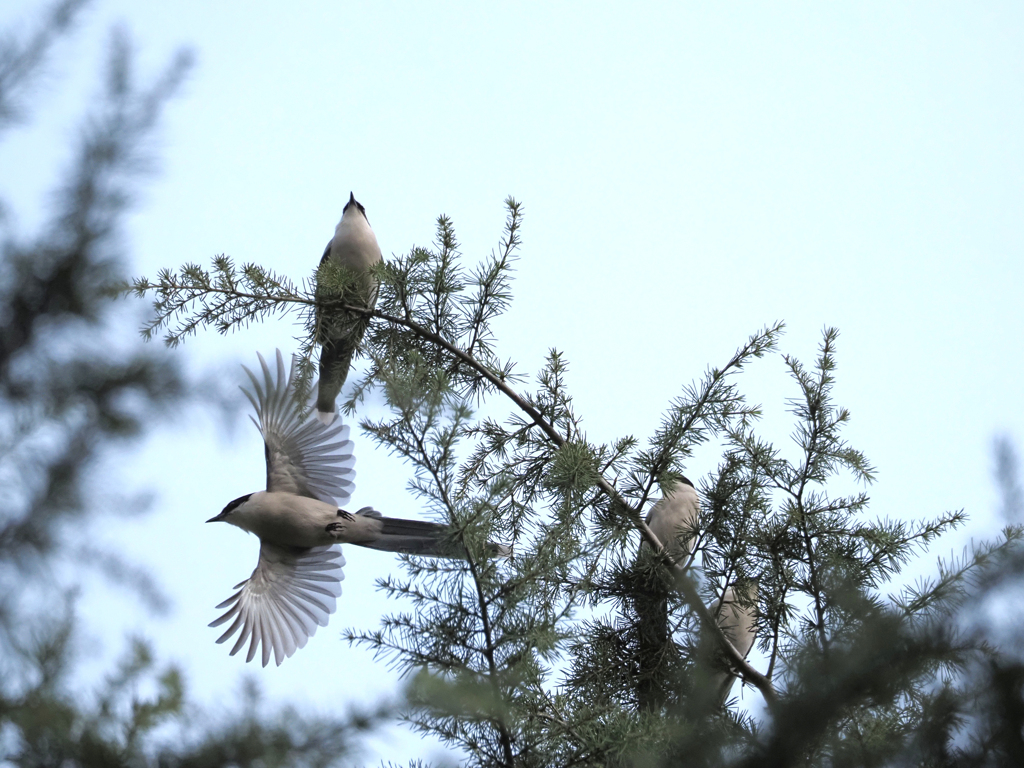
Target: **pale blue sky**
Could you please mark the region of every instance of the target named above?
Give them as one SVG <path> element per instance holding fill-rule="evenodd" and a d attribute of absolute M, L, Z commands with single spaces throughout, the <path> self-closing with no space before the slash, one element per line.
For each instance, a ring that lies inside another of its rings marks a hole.
<path fill-rule="evenodd" d="M 841 328 L 837 399 L 854 413 L 848 436 L 878 466 L 879 482 L 871 488 L 873 514 L 916 518 L 965 507 L 974 518 L 969 530 L 936 546 L 943 555 L 994 528 L 991 441 L 996 433 L 1024 436 L 1022 213 L 1024 174 L 1024 7 L 1014 3 L 699 4 L 669 3 L 144 3 L 99 1 L 49 79 L 32 124 L 0 145 L 0 195 L 13 202 L 18 228 L 34 227 L 48 185 L 67 158 L 67 138 L 96 83 L 108 26 L 122 21 L 137 40 L 145 72 L 152 74 L 180 43 L 195 47 L 199 66 L 168 113 L 159 145 L 162 172 L 149 186 L 127 232 L 136 274 L 224 253 L 302 278 L 313 270 L 351 189 L 363 203 L 386 256 L 432 240 L 435 216 L 448 213 L 470 260 L 488 252 L 498 242 L 506 194 L 524 201 L 526 214 L 514 305 L 499 325 L 500 353 L 532 374 L 551 345 L 566 352 L 577 408 L 593 440 L 650 435 L 668 401 L 765 323 L 784 318 L 789 328 L 781 349 L 811 361 L 823 325 Z M 235 529 L 201 525 L 230 499 L 261 487 L 263 469 L 258 434 L 247 424 L 225 439 L 218 424 L 194 421 L 163 430 L 132 458 L 133 484 L 159 492 L 152 516 L 107 534 L 152 568 L 176 601 L 170 617 L 152 620 L 133 602 L 94 585 L 82 606 L 118 620 L 107 632 L 139 631 L 156 639 L 161 657 L 179 660 L 201 700 L 212 702 L 234 687 L 245 665 L 213 644 L 212 609 L 255 565 L 256 542 Z M 343 625 L 373 626 L 384 607 L 371 582 L 396 566 L 386 555 L 349 549 L 346 589 L 332 623 L 280 669 L 254 670 L 272 697 L 334 708 L 349 700 L 373 700 L 369 691 L 394 675 L 337 639 Z M 197 368 L 253 362 L 255 350 L 291 349 L 292 324 L 279 322 L 228 338 L 206 335 L 179 351 Z M 418 507 L 403 488 L 408 469 L 361 440 L 355 503 L 415 516 Z M 778 357 L 750 367 L 744 387 L 766 410 L 764 433 L 783 444 L 790 434 L 783 398 L 792 395 Z M 366 762 L 420 755 L 414 738 L 373 743 Z M 13 0 L 0 9 L 0 25 L 21 19 L 39 3 Z M 692 478 L 714 469 L 710 454 L 687 469 Z"/>

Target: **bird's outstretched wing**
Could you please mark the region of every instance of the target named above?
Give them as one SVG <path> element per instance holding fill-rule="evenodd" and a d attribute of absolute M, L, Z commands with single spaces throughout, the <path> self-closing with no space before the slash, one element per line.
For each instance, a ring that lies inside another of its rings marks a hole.
<path fill-rule="evenodd" d="M 354 489 L 355 463 L 348 428 L 338 417 L 328 427 L 315 417 L 302 419 L 294 394 L 295 376 L 295 360 L 286 376 L 282 353 L 278 350 L 276 356 L 276 380 L 261 354 L 262 381 L 243 365 L 253 384 L 255 393 L 242 389 L 256 410 L 258 419 L 253 419 L 264 438 L 267 469 L 267 490 L 271 492 L 287 492 L 342 506 L 348 501 Z"/>
<path fill-rule="evenodd" d="M 266 666 L 273 652 L 277 665 L 303 647 L 319 626 L 326 626 L 329 616 L 335 609 L 336 599 L 341 593 L 344 559 L 338 545 L 315 547 L 311 549 L 283 547 L 262 540 L 258 565 L 250 578 L 234 587 L 239 591 L 218 605 L 217 609 L 229 608 L 226 612 L 208 626 L 216 627 L 235 617 L 231 625 L 216 642 L 221 644 L 239 630 L 240 634 L 229 654 L 235 655 L 249 639 L 247 662 L 253 660 L 258 647 L 262 642 L 262 665 Z"/>

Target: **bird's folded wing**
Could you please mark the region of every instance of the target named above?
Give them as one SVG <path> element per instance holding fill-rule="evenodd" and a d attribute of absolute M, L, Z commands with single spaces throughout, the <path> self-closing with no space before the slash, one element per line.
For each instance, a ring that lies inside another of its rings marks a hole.
<path fill-rule="evenodd" d="M 240 629 L 240 634 L 230 654 L 235 655 L 249 639 L 248 662 L 254 657 L 258 646 L 262 643 L 262 665 L 266 666 L 273 651 L 277 665 L 303 647 L 319 626 L 325 627 L 341 593 L 342 567 L 345 562 L 338 545 L 316 547 L 307 549 L 278 546 L 262 541 L 259 562 L 250 578 L 235 587 L 239 591 L 218 605 L 217 609 L 229 608 L 225 613 L 208 626 L 219 626 L 234 617 L 232 624 L 216 642 L 222 643 Z"/>
<path fill-rule="evenodd" d="M 712 603 L 709 609 L 726 636 L 742 657 L 746 658 L 752 647 L 756 637 L 755 610 L 752 606 L 744 606 L 739 603 L 733 587 L 728 587 L 721 598 Z M 725 669 L 715 673 L 714 684 L 718 691 L 718 704 L 723 707 L 728 699 L 728 695 L 733 686 L 735 675 Z"/>
<path fill-rule="evenodd" d="M 245 367 L 256 393 L 243 390 L 254 406 L 259 420 L 253 419 L 264 438 L 267 467 L 267 490 L 271 492 L 287 492 L 342 506 L 348 501 L 354 489 L 355 463 L 348 427 L 338 417 L 328 427 L 316 418 L 303 418 L 294 394 L 295 378 L 295 360 L 286 376 L 282 354 L 278 349 L 276 357 L 276 379 L 260 354 L 262 381 Z"/>
<path fill-rule="evenodd" d="M 672 559 L 678 561 L 693 552 L 696 540 L 696 528 L 699 515 L 699 499 L 693 487 L 679 482 L 672 491 L 654 504 L 646 517 L 645 521 Z"/>

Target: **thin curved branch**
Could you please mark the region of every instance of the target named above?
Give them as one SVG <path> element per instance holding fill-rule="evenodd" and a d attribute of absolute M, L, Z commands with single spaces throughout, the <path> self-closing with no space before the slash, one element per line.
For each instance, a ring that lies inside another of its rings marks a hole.
<path fill-rule="evenodd" d="M 344 309 L 378 318 L 407 328 L 423 338 L 439 346 L 480 373 L 499 391 L 511 400 L 539 426 L 557 447 L 561 447 L 566 442 L 552 425 L 543 418 L 539 411 L 473 357 L 438 335 L 410 320 L 363 307 L 344 305 Z M 756 687 L 770 706 L 777 702 L 778 696 L 769 679 L 753 667 L 733 645 L 701 599 L 696 588 L 682 564 L 676 563 L 670 566 L 677 587 L 694 610 L 707 630 L 715 637 L 731 664 L 743 679 Z M 665 548 L 636 510 L 632 508 L 607 479 L 600 475 L 596 485 L 611 499 L 630 512 L 631 521 L 654 551 L 661 554 Z M 723 374 L 738 363 L 735 358 L 720 372 Z"/>
<path fill-rule="evenodd" d="M 475 370 L 533 420 L 557 448 L 565 445 L 565 439 L 539 411 L 473 356 L 412 320 L 388 314 L 380 310 L 340 303 L 337 308 L 402 326 L 438 346 Z M 670 564 L 676 586 L 697 614 L 704 627 L 715 639 L 734 669 L 743 679 L 756 687 L 770 707 L 777 702 L 778 696 L 769 679 L 749 664 L 731 643 L 711 613 L 701 600 L 696 587 L 680 563 Z M 611 483 L 602 474 L 595 483 L 611 500 L 629 512 L 630 520 L 655 553 L 664 553 L 664 547 L 636 510 L 632 508 Z M 162 286 L 138 280 L 134 286 L 124 288 L 139 295 L 148 290 L 161 290 L 187 288 L 168 281 Z M 257 298 L 232 288 L 204 286 L 204 292 L 217 293 L 243 298 Z M 280 303 L 315 305 L 317 300 L 293 294 L 279 299 Z M 714 371 L 717 379 L 741 364 L 742 351 L 722 369 Z"/>

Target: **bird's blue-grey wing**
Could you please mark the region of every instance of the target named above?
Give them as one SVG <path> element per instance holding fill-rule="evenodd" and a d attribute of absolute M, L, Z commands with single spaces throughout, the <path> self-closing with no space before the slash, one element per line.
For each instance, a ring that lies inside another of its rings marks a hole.
<path fill-rule="evenodd" d="M 216 627 L 234 618 L 233 622 L 216 642 L 222 643 L 238 632 L 238 637 L 229 654 L 234 655 L 249 641 L 246 662 L 251 661 L 262 643 L 262 665 L 266 666 L 273 654 L 277 665 L 303 647 L 319 626 L 326 626 L 341 593 L 344 560 L 339 545 L 304 548 L 280 547 L 262 540 L 258 565 L 249 579 L 236 586 L 237 592 L 216 607 L 228 610 L 208 626 Z"/>
<path fill-rule="evenodd" d="M 276 370 L 272 371 L 260 354 L 262 378 L 243 367 L 252 382 L 254 392 L 243 389 L 256 411 L 258 418 L 253 419 L 264 438 L 267 470 L 267 491 L 292 493 L 343 506 L 354 492 L 355 462 L 348 427 L 338 417 L 328 427 L 315 417 L 304 418 L 295 396 L 295 360 L 286 373 L 282 353 L 278 350 L 276 356 Z"/>

